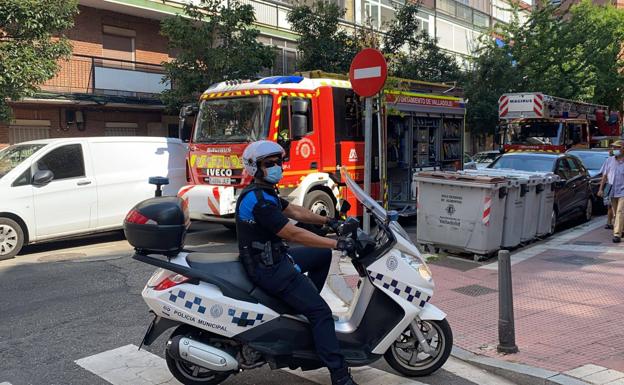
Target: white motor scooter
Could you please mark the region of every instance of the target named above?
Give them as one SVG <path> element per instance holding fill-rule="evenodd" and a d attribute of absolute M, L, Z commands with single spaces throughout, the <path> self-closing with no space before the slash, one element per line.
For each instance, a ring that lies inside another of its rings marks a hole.
<path fill-rule="evenodd" d="M 158 267 L 141 294 L 155 316 L 141 344 L 149 345 L 169 328 L 176 327 L 167 342 L 165 356 L 168 367 L 177 380 L 185 384 L 219 384 L 231 375 L 268 364 L 272 369 L 285 368 L 309 370 L 323 366 L 315 350 L 308 320 L 295 312 L 286 304 L 264 292 L 250 281 L 237 255 L 181 252 L 189 220 L 184 201 L 176 197 L 158 197 L 141 202 L 128 215 L 125 222 L 126 237 L 136 250 L 135 259 Z M 401 226 L 347 175 L 343 175 L 350 190 L 372 214 L 376 224 L 376 233 L 372 236 L 361 231 L 357 219 L 347 218 L 338 233 L 350 236 L 356 241 L 358 251 L 349 257 L 360 277 L 352 302 L 346 315 L 335 315 L 335 327 L 345 359 L 350 366 L 369 365 L 383 356 L 394 369 L 406 376 L 423 376 L 433 373 L 446 362 L 452 347 L 452 332 L 443 312 L 430 303 L 434 285 L 429 268 L 417 249 Z"/>

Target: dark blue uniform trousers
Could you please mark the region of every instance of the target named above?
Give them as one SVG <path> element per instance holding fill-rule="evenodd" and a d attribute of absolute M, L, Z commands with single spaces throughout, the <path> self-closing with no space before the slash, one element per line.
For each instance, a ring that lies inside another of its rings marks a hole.
<path fill-rule="evenodd" d="M 295 262 L 301 269 L 301 273 L 297 271 L 294 265 L 286 258 L 279 263 L 270 267 L 257 266 L 255 280 L 257 285 L 267 292 L 282 300 L 298 312 L 306 316 L 311 324 L 313 336 L 317 352 L 321 359 L 330 370 L 342 368 L 345 364 L 336 335 L 334 322 L 330 308 L 320 295 L 329 271 L 332 256 L 330 249 L 300 247 L 290 249 L 288 252 Z M 308 277 L 302 274 L 307 273 Z"/>

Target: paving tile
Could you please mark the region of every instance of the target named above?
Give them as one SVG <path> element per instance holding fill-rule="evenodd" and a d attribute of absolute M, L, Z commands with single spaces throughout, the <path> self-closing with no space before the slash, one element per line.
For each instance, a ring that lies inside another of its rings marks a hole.
<path fill-rule="evenodd" d="M 624 372 L 617 371 L 609 369 L 608 370 L 597 372 L 581 378 L 586 381 L 594 384 L 601 385 L 606 384 L 613 381 L 624 378 Z"/>
<path fill-rule="evenodd" d="M 607 370 L 607 368 L 600 366 L 591 364 L 587 364 L 569 371 L 564 372 L 564 374 L 574 377 L 578 378 L 582 378 L 589 375 L 599 372 Z"/>
<path fill-rule="evenodd" d="M 595 363 L 598 365 L 604 366 L 619 371 L 624 372 L 624 353 L 620 353 L 603 359 L 597 360 Z"/>

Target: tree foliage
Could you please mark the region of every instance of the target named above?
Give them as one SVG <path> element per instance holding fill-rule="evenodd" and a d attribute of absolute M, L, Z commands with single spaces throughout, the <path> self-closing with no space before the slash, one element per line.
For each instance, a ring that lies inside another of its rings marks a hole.
<path fill-rule="evenodd" d="M 468 120 L 470 127 L 478 132 L 493 132 L 498 116 L 497 101 L 502 94 L 508 92 L 543 92 L 554 96 L 606 105 L 620 110 L 624 99 L 624 79 L 622 55 L 624 44 L 624 12 L 612 6 L 593 5 L 589 0 L 585 0 L 563 13 L 554 6 L 544 2 L 535 9 L 524 23 L 519 20 L 517 8 L 513 9 L 514 16 L 509 24 L 498 24 L 491 34 L 498 38 L 498 43 L 485 34 L 472 68 L 468 74 L 465 87 L 468 104 Z"/>
<path fill-rule="evenodd" d="M 351 34 L 340 28 L 339 21 L 345 14 L 345 10 L 332 2 L 324 0 L 316 0 L 312 5 L 302 4 L 293 7 L 289 12 L 287 18 L 293 31 L 299 35 L 297 42 L 298 44 L 299 57 L 297 65 L 298 70 L 305 71 L 319 69 L 330 72 L 339 73 L 344 73 L 348 72 L 353 58 L 359 49 L 356 38 Z"/>
<path fill-rule="evenodd" d="M 5 121 L 11 118 L 11 113 L 8 101 L 15 101 L 35 94 L 38 90 L 38 86 L 55 75 L 59 69 L 59 59 L 67 57 L 71 54 L 71 45 L 62 33 L 74 25 L 74 17 L 77 12 L 77 0 L 1 0 L 0 5 L 0 121 Z"/>
<path fill-rule="evenodd" d="M 333 3 L 323 0 L 317 0 L 311 5 L 303 4 L 292 9 L 288 16 L 291 27 L 299 35 L 298 44 L 299 56 L 298 69 L 305 70 L 321 69 L 328 72 L 347 73 L 354 56 L 364 47 L 381 48 L 389 64 L 389 75 L 435 82 L 456 81 L 460 79 L 461 72 L 456 60 L 438 47 L 435 40 L 422 30 L 420 20 L 417 16 L 420 5 L 413 3 L 407 3 L 396 10 L 395 19 L 384 26 L 386 31 L 382 34 L 371 26 L 370 21 L 349 31 L 340 28 L 340 20 L 345 14 L 345 10 Z"/>
<path fill-rule="evenodd" d="M 260 33 L 253 25 L 255 18 L 253 6 L 233 0 L 229 0 L 229 6 L 225 6 L 221 0 L 202 0 L 194 3 L 188 2 L 184 7 L 184 16 L 178 15 L 164 20 L 161 25 L 161 34 L 168 38 L 170 47 L 177 53 L 175 60 L 164 64 L 166 72 L 164 80 L 173 84 L 172 88 L 163 92 L 161 98 L 170 110 L 177 110 L 183 103 L 196 101 L 199 94 L 214 83 L 228 79 L 243 79 L 256 77 L 262 69 L 271 67 L 276 56 L 273 48 L 262 44 L 257 39 Z"/>
<path fill-rule="evenodd" d="M 429 35 L 427 31 L 422 30 L 420 20 L 417 16 L 420 4 L 408 2 L 396 10 L 395 18 L 388 24 L 386 33 L 383 37 L 383 52 L 389 61 L 389 71 L 391 76 L 434 82 L 453 82 L 460 81 L 462 77 L 462 72 L 455 58 L 442 50 L 437 44 L 436 40 Z"/>

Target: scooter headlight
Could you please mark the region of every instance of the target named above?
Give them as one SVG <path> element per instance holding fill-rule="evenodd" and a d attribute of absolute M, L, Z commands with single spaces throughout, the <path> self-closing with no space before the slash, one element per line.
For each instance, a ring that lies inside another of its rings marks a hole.
<path fill-rule="evenodd" d="M 427 265 L 417 258 L 408 254 L 401 253 L 402 258 L 415 270 L 417 270 L 422 279 L 428 281 L 432 281 L 432 275 L 430 270 Z"/>
<path fill-rule="evenodd" d="M 418 271 L 421 276 L 424 280 L 431 281 L 432 277 L 432 276 L 431 272 L 426 264 L 420 264 Z"/>

